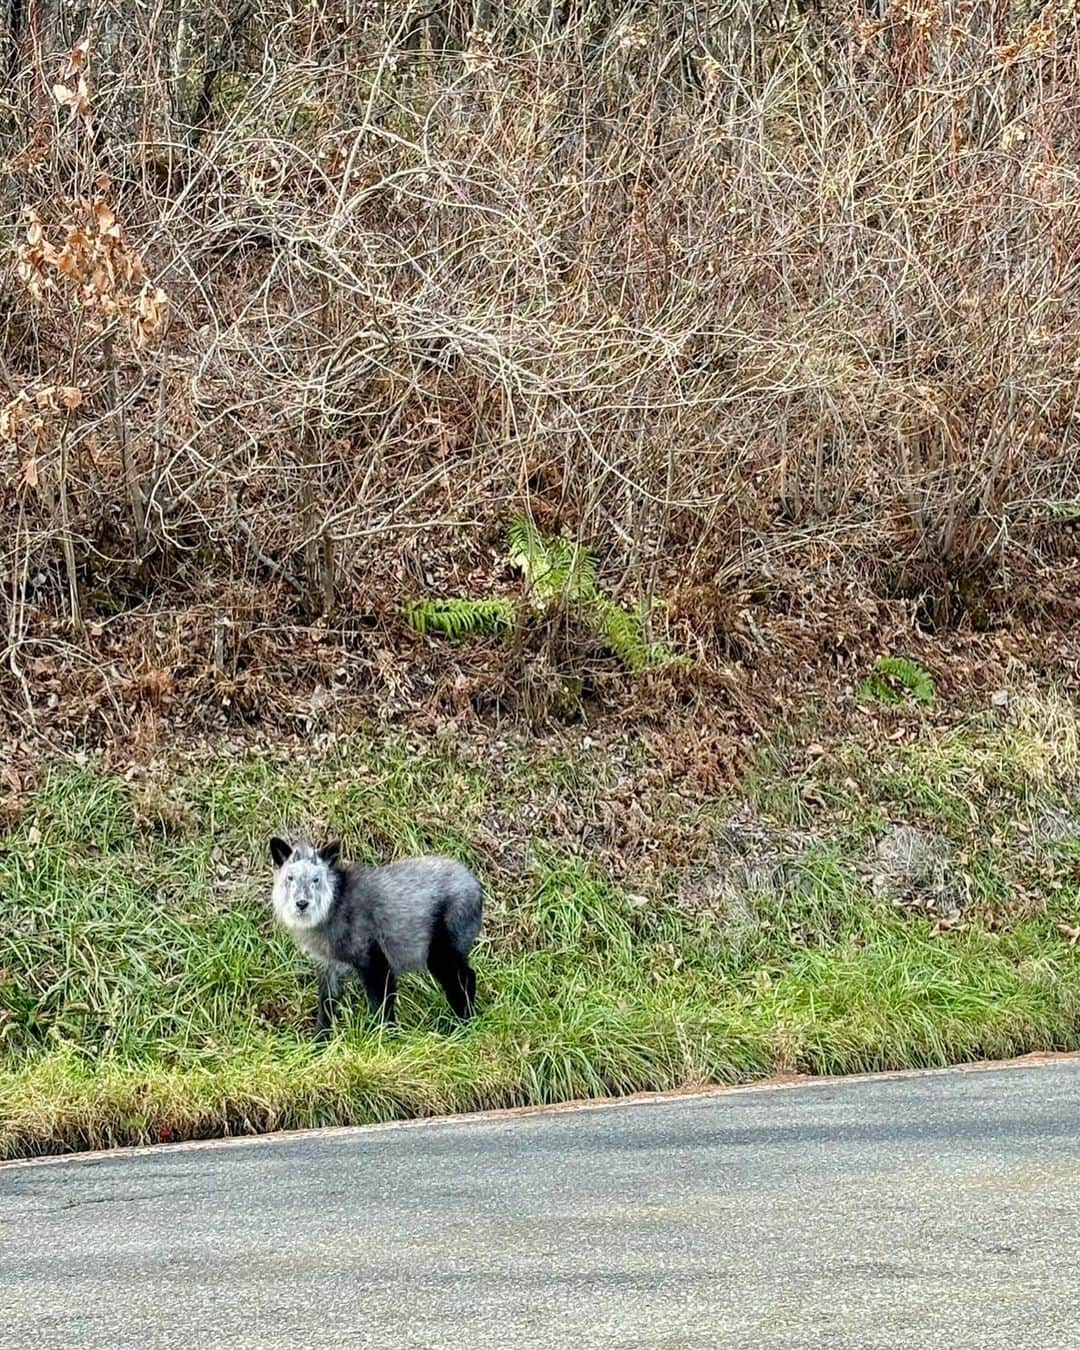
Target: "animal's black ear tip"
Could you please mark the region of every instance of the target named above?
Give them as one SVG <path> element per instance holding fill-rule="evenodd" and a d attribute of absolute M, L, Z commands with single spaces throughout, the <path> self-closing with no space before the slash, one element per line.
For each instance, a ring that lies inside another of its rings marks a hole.
<path fill-rule="evenodd" d="M 332 865 L 338 860 L 341 850 L 341 845 L 340 841 L 332 841 L 323 847 L 320 851 L 320 855 L 325 862 Z"/>
<path fill-rule="evenodd" d="M 280 866 L 287 858 L 291 852 L 291 847 L 287 842 L 279 837 L 275 836 L 269 840 L 269 845 L 271 857 L 276 866 Z"/>

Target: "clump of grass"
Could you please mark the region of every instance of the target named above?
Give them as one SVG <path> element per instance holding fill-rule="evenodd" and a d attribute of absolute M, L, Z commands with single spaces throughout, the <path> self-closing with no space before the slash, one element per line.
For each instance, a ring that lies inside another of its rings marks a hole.
<path fill-rule="evenodd" d="M 707 1082 L 735 1082 L 786 1069 L 828 1073 L 935 1065 L 979 1057 L 1080 1046 L 1080 964 L 1062 933 L 1076 923 L 1079 853 L 1064 827 L 1079 767 L 1075 713 L 1065 702 L 1020 703 L 1005 723 L 976 718 L 947 734 L 929 728 L 907 747 L 839 746 L 816 773 L 848 785 L 818 794 L 817 834 L 729 907 L 682 906 L 675 895 L 631 895 L 597 864 L 537 820 L 520 865 L 509 871 L 479 846 L 494 801 L 507 805 L 534 779 L 584 812 L 617 771 L 594 746 L 589 774 L 577 773 L 575 757 L 515 758 L 504 772 L 468 764 L 450 750 L 391 740 L 340 743 L 303 774 L 263 753 L 190 767 L 167 784 L 176 819 L 166 831 L 145 813 L 145 792 L 93 767 L 52 769 L 0 854 L 0 1156 L 498 1107 Z M 419 977 L 405 982 L 399 1031 L 373 1026 L 358 999 L 349 1000 L 329 1045 L 310 1044 L 312 973 L 272 924 L 266 902 L 265 832 L 283 822 L 309 824 L 344 837 L 349 855 L 365 860 L 434 848 L 466 859 L 484 872 L 493 901 L 478 957 L 482 1012 L 466 1029 L 450 1023 L 435 990 Z M 881 821 L 903 807 L 949 840 L 972 902 L 953 931 L 936 931 L 931 917 L 898 909 L 875 890 L 866 868 Z M 1031 833 L 1052 809 L 1055 835 Z M 977 835 L 960 799 L 982 811 Z M 705 816 L 730 812 L 731 801 L 703 805 Z M 765 822 L 759 832 L 775 842 L 783 833 Z"/>

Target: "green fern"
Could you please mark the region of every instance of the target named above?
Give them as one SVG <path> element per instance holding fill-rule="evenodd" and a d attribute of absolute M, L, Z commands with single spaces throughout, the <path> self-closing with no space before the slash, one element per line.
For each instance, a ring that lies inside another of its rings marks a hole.
<path fill-rule="evenodd" d="M 876 661 L 871 674 L 858 685 L 858 696 L 861 700 L 895 704 L 907 697 L 918 703 L 926 705 L 933 703 L 936 696 L 935 684 L 929 672 L 917 662 L 902 657 L 882 656 Z"/>
<path fill-rule="evenodd" d="M 531 597 L 540 608 L 545 609 L 560 600 L 571 602 L 587 600 L 594 596 L 596 585 L 596 564 L 588 550 L 578 543 L 558 536 L 542 536 L 532 522 L 523 517 L 517 517 L 508 527 L 508 550 L 511 564 L 523 573 L 527 589 Z"/>
<path fill-rule="evenodd" d="M 596 561 L 584 546 L 557 536 L 543 536 L 529 520 L 519 516 L 508 526 L 509 561 L 524 574 L 527 589 L 534 603 L 543 610 L 560 601 L 576 605 L 623 663 L 634 673 L 672 660 L 672 653 L 662 644 L 647 641 L 643 612 L 626 610 L 604 595 L 596 585 Z"/>
<path fill-rule="evenodd" d="M 634 674 L 678 659 L 663 643 L 648 641 L 643 610 L 626 610 L 598 590 L 595 559 L 583 545 L 557 536 L 544 536 L 529 519 L 518 517 L 508 527 L 508 549 L 510 561 L 523 574 L 527 596 L 533 607 L 543 612 L 560 603 L 573 605 L 618 658 Z M 514 603 L 507 599 L 476 599 L 455 597 L 411 601 L 404 608 L 406 620 L 421 635 L 433 633 L 457 640 L 476 635 L 495 637 L 506 636 L 514 627 L 518 616 Z"/>
<path fill-rule="evenodd" d="M 618 656 L 626 667 L 634 673 L 667 664 L 674 659 L 674 655 L 666 645 L 647 640 L 644 615 L 641 609 L 627 610 L 605 597 L 597 595 L 592 603 L 599 629 L 613 653 Z"/>
<path fill-rule="evenodd" d="M 512 601 L 503 598 L 489 599 L 476 599 L 453 597 L 444 599 L 428 599 L 409 602 L 405 607 L 405 617 L 412 628 L 422 635 L 434 633 L 456 640 L 473 635 L 500 636 L 510 631 L 515 624 L 515 609 Z"/>

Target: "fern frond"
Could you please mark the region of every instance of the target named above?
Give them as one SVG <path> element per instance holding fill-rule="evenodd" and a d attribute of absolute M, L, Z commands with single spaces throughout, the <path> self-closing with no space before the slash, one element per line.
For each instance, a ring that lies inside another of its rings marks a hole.
<path fill-rule="evenodd" d="M 451 597 L 444 599 L 428 599 L 409 602 L 404 607 L 405 618 L 413 629 L 422 635 L 434 633 L 456 640 L 473 635 L 502 636 L 513 628 L 515 620 L 515 609 L 512 601 L 503 598 L 477 599 Z"/>
<path fill-rule="evenodd" d="M 643 615 L 640 609 L 628 610 L 599 595 L 594 602 L 598 628 L 611 650 L 631 672 L 636 673 L 667 664 L 676 658 L 665 644 L 647 640 Z"/>
<path fill-rule="evenodd" d="M 527 591 L 538 606 L 546 608 L 557 601 L 579 601 L 592 597 L 596 586 L 596 564 L 590 552 L 581 544 L 556 536 L 543 536 L 527 518 L 517 516 L 508 527 L 508 551 L 511 564 L 524 574 Z"/>
<path fill-rule="evenodd" d="M 861 699 L 887 703 L 898 703 L 906 696 L 921 704 L 932 704 L 936 696 L 936 688 L 932 676 L 921 664 L 906 658 L 891 656 L 881 656 L 875 663 L 870 675 L 859 684 L 857 693 Z"/>

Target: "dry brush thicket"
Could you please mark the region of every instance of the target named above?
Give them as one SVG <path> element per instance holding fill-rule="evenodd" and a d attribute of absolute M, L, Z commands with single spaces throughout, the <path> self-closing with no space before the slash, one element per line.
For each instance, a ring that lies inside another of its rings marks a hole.
<path fill-rule="evenodd" d="M 952 0 L 846 11 L 770 3 L 474 6 L 191 4 L 8 2 L 3 137 L 3 487 L 1 689 L 8 708 L 120 713 L 128 690 L 150 700 L 211 688 L 258 713 L 272 684 L 284 700 L 339 671 L 346 642 L 391 689 L 396 607 L 418 595 L 497 594 L 514 584 L 500 553 L 507 520 L 520 511 L 591 546 L 610 592 L 629 604 L 666 596 L 665 622 L 693 656 L 723 656 L 778 614 L 807 625 L 834 597 L 920 603 L 924 621 L 989 624 L 1006 615 L 1055 624 L 1074 617 L 1080 368 L 1080 23 L 1076 1 Z"/>

